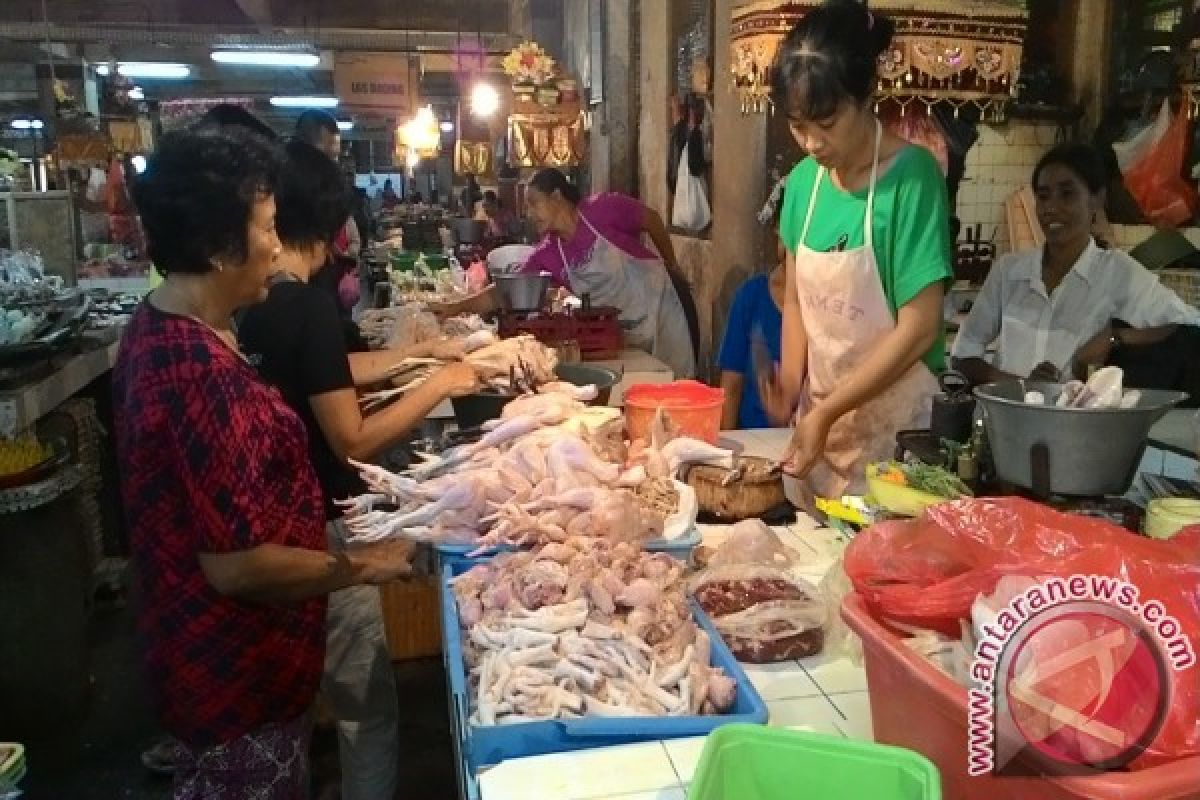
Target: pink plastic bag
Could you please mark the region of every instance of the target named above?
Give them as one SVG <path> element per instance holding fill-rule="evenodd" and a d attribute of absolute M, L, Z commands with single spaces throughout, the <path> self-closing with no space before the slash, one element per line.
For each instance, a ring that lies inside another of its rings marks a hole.
<path fill-rule="evenodd" d="M 1017 498 L 963 500 L 931 507 L 921 519 L 877 524 L 858 535 L 846 549 L 845 570 L 873 615 L 882 622 L 936 630 L 956 638 L 961 635 L 960 620 L 969 619 L 972 603 L 979 594 L 991 594 L 1002 575 L 1050 576 L 1101 575 L 1122 579 L 1138 587 L 1142 601 L 1158 600 L 1179 623 L 1195 649 L 1200 639 L 1200 526 L 1186 529 L 1167 541 L 1143 538 L 1102 520 L 1060 513 L 1043 505 Z M 1173 691 L 1168 719 L 1155 741 L 1131 766 L 1141 768 L 1200 753 L 1200 665 L 1195 664 L 1168 677 Z"/>

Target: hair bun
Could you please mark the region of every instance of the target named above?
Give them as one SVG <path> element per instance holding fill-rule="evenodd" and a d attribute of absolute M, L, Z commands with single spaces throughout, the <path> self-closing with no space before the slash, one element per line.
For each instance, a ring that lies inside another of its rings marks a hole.
<path fill-rule="evenodd" d="M 872 21 L 868 28 L 869 40 L 873 59 L 877 59 L 882 53 L 886 51 L 891 43 L 895 30 L 895 23 L 891 18 L 884 16 L 871 14 Z"/>

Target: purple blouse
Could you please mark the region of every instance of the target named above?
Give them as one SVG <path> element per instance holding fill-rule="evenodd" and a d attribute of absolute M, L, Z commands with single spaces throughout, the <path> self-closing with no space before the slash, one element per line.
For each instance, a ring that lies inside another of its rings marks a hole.
<path fill-rule="evenodd" d="M 640 259 L 660 259 L 659 255 L 641 241 L 644 208 L 640 201 L 622 194 L 612 192 L 594 195 L 582 201 L 578 210 L 587 221 L 617 247 L 630 255 Z M 551 232 L 541 240 L 524 264 L 522 271 L 529 272 L 545 271 L 551 274 L 556 284 L 569 288 L 567 269 L 559 250 L 560 236 Z M 575 267 L 587 260 L 595 244 L 596 236 L 588 225 L 581 221 L 570 239 L 562 242 L 562 248 L 571 267 Z"/>

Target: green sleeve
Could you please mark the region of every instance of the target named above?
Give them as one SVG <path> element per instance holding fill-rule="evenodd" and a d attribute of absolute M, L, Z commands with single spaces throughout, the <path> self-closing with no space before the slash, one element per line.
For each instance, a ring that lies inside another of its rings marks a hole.
<path fill-rule="evenodd" d="M 892 300 L 896 309 L 905 305 L 924 289 L 934 283 L 952 278 L 951 249 L 949 238 L 949 215 L 946 184 L 936 161 L 926 148 L 914 147 L 915 152 L 910 154 L 907 174 L 897 191 L 892 228 L 893 237 L 892 256 Z"/>
<path fill-rule="evenodd" d="M 780 236 L 788 252 L 795 254 L 803 229 L 804 219 L 812 189 L 812 182 L 815 176 L 812 159 L 806 158 L 799 162 L 789 174 L 785 186 L 785 193 L 780 219 Z"/>

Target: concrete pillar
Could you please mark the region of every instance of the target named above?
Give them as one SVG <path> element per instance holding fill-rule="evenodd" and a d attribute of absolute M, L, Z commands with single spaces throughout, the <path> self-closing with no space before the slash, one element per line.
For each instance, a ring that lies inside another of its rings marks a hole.
<path fill-rule="evenodd" d="M 641 3 L 640 16 L 639 95 L 637 157 L 638 161 L 638 193 L 643 202 L 667 218 L 669 205 L 667 175 L 669 139 L 668 130 L 670 122 L 669 109 L 673 46 L 670 2 L 656 2 L 650 1 Z"/>
<path fill-rule="evenodd" d="M 634 72 L 633 33 L 635 0 L 607 0 L 603 4 L 604 26 L 603 36 L 604 48 L 603 65 L 592 65 L 593 70 L 602 69 L 603 101 L 593 112 L 592 121 L 591 154 L 591 191 L 617 191 L 629 194 L 636 193 L 635 177 L 637 153 L 636 76 Z"/>
<path fill-rule="evenodd" d="M 1068 28 L 1069 41 L 1063 50 L 1070 58 L 1069 70 L 1072 101 L 1082 106 L 1085 113 L 1084 129 L 1094 128 L 1102 117 L 1111 75 L 1111 34 L 1114 15 L 1113 0 L 1069 0 L 1061 6 L 1062 19 Z"/>
<path fill-rule="evenodd" d="M 719 341 L 735 289 L 764 260 L 763 235 L 756 216 L 765 198 L 767 189 L 767 114 L 742 115 L 730 78 L 730 21 L 734 0 L 716 0 L 714 11 L 714 119 L 712 225 L 713 260 L 712 275 L 708 277 L 713 304 L 712 313 L 714 341 Z"/>

